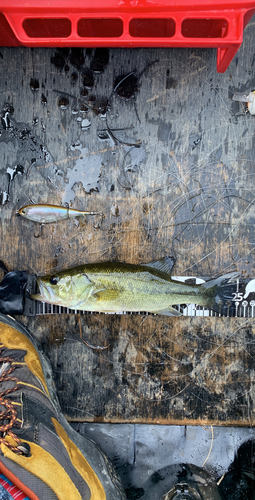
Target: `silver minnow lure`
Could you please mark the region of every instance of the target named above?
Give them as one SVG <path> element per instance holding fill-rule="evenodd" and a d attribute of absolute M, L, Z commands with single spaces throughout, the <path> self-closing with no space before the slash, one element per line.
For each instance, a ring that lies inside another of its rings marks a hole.
<path fill-rule="evenodd" d="M 18 214 L 30 220 L 41 223 L 50 223 L 57 222 L 62 220 L 81 216 L 90 215 L 100 215 L 103 213 L 101 212 L 79 211 L 71 208 L 58 206 L 54 205 L 40 204 L 31 204 L 23 207 L 18 210 Z"/>

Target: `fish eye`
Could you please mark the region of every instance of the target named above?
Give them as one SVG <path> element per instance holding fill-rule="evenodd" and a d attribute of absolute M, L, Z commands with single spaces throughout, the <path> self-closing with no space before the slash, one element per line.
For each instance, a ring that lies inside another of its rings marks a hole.
<path fill-rule="evenodd" d="M 58 283 L 59 279 L 58 277 L 54 276 L 52 276 L 49 281 L 50 281 L 50 284 L 55 285 Z"/>

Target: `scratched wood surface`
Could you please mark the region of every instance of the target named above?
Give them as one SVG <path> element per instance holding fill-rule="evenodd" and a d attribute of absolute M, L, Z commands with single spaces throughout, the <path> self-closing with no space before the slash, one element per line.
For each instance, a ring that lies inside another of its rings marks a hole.
<path fill-rule="evenodd" d="M 224 75 L 216 73 L 216 50 L 195 49 L 112 49 L 108 50 L 0 48 L 0 232 L 1 244 L 0 257 L 10 269 L 22 269 L 42 274 L 89 262 L 103 261 L 148 262 L 170 254 L 177 257 L 174 274 L 211 277 L 230 271 L 239 271 L 244 276 L 254 277 L 255 222 L 254 145 L 255 118 L 244 112 L 244 105 L 231 101 L 235 91 L 248 93 L 255 88 L 255 20 L 245 29 L 243 45 Z M 110 336 L 109 352 L 96 353 L 80 343 L 77 316 L 26 319 L 33 332 L 44 340 L 44 347 L 51 358 L 61 401 L 69 418 L 127 421 L 199 422 L 204 421 L 245 424 L 252 419 L 252 350 L 253 320 L 205 319 L 161 319 L 96 315 L 83 320 L 88 342 L 104 345 Z M 31 202 L 65 204 L 78 209 L 103 210 L 103 216 L 89 217 L 84 220 L 69 220 L 41 227 L 16 215 L 17 209 Z M 207 350 L 208 336 L 210 353 L 233 333 L 234 342 L 225 350 L 225 344 L 210 357 Z M 171 341 L 165 350 L 163 334 L 178 339 L 178 347 Z M 69 339 L 62 343 L 57 340 L 59 333 Z M 198 338 L 200 330 L 203 334 L 202 347 Z M 239 325 L 242 332 L 240 346 Z M 130 376 L 125 372 L 128 364 Z"/>
<path fill-rule="evenodd" d="M 178 424 L 253 425 L 255 417 L 255 367 L 254 363 L 255 349 L 254 337 L 255 333 L 255 326 L 253 322 L 238 318 L 186 318 L 161 318 L 154 316 L 105 315 L 94 314 L 81 316 L 81 330 L 77 315 L 39 316 L 32 320 L 24 319 L 38 338 L 51 361 L 61 406 L 68 419 L 75 421 Z M 98 346 L 109 346 L 105 351 L 96 351 L 88 347 L 83 341 Z"/>

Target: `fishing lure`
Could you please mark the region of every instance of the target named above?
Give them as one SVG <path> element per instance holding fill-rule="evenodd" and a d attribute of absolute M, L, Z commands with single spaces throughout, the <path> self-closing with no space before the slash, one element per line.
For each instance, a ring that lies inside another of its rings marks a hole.
<path fill-rule="evenodd" d="M 18 210 L 18 214 L 30 220 L 41 223 L 41 224 L 57 222 L 66 219 L 78 217 L 88 215 L 102 215 L 102 212 L 79 211 L 68 207 L 63 207 L 54 205 L 40 204 L 33 204 L 22 207 Z"/>
<path fill-rule="evenodd" d="M 246 109 L 251 115 L 255 115 L 255 91 L 253 90 L 247 95 L 248 94 L 239 93 L 235 93 L 232 98 L 233 101 L 235 101 L 247 103 L 247 107 Z"/>

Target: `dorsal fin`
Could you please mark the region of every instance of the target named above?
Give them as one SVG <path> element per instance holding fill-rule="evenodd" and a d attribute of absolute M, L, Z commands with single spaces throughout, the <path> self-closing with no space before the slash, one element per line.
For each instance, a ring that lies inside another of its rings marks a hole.
<path fill-rule="evenodd" d="M 171 275 L 171 272 L 176 260 L 175 258 L 171 256 L 167 256 L 155 261 L 145 264 L 144 265 L 148 267 L 156 269 L 164 273 Z"/>

